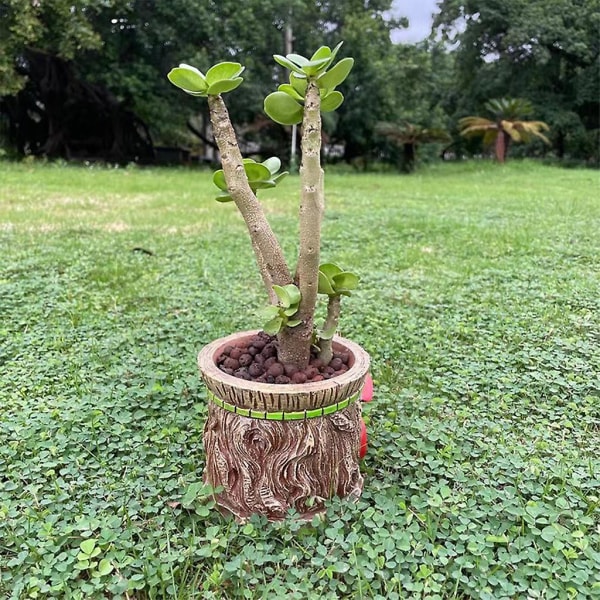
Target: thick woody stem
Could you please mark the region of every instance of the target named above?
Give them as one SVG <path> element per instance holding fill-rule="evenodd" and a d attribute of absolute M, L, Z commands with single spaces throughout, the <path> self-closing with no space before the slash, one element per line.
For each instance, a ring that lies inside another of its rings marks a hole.
<path fill-rule="evenodd" d="M 302 152 L 302 160 L 300 169 L 301 191 L 299 221 L 299 234 L 300 242 L 298 262 L 295 279 L 301 293 L 301 301 L 296 318 L 300 319 L 302 323 L 291 332 L 284 332 L 279 341 L 285 344 L 287 336 L 293 336 L 295 342 L 293 346 L 294 357 L 279 356 L 285 362 L 292 362 L 303 368 L 308 364 L 310 357 L 310 350 L 314 325 L 314 312 L 317 299 L 320 250 L 321 224 L 324 208 L 323 175 L 320 162 L 321 140 L 321 122 L 319 89 L 315 81 L 309 81 L 305 97 L 305 102 L 301 144 Z"/>
<path fill-rule="evenodd" d="M 329 296 L 327 310 L 327 314 L 323 329 L 326 331 L 333 329 L 337 329 L 340 317 L 341 299 L 340 295 Z M 320 346 L 319 358 L 327 364 L 330 362 L 333 357 L 332 339 L 321 339 L 319 344 Z"/>
<path fill-rule="evenodd" d="M 248 228 L 257 263 L 269 297 L 273 303 L 276 298 L 272 289 L 273 284 L 284 286 L 292 282 L 291 276 L 281 247 L 274 234 L 254 193 L 250 187 L 245 173 L 242 157 L 227 109 L 221 97 L 208 95 L 208 102 L 214 135 L 220 154 L 227 187 Z"/>

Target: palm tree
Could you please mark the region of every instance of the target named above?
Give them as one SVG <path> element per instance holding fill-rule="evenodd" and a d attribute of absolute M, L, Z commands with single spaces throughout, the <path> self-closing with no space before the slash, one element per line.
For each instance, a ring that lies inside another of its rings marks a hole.
<path fill-rule="evenodd" d="M 397 145 L 403 147 L 403 169 L 407 172 L 411 172 L 414 170 L 416 155 L 416 149 L 419 144 L 439 142 L 447 142 L 451 139 L 447 132 L 441 129 L 431 128 L 425 128 L 405 121 L 401 123 L 381 122 L 376 125 L 375 132 L 380 135 L 387 138 Z"/>
<path fill-rule="evenodd" d="M 549 144 L 551 143 L 541 131 L 549 131 L 549 126 L 544 121 L 526 121 L 521 118 L 531 114 L 533 109 L 529 101 L 518 98 L 491 99 L 483 106 L 494 115 L 494 120 L 475 116 L 465 117 L 459 120 L 460 135 L 467 136 L 483 135 L 483 145 L 494 144 L 496 160 L 501 163 L 505 162 L 511 140 L 516 143 L 523 142 L 528 143 L 534 136 Z"/>

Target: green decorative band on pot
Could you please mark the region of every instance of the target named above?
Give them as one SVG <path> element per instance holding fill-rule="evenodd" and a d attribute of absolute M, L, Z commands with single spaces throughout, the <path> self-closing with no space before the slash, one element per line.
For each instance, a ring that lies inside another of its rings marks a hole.
<path fill-rule="evenodd" d="M 244 408 L 227 403 L 216 396 L 212 392 L 208 391 L 209 399 L 216 405 L 225 410 L 244 417 L 265 420 L 282 421 L 301 420 L 321 417 L 333 414 L 346 408 L 359 398 L 360 392 L 353 395 L 340 402 L 323 407 L 315 409 L 299 411 L 290 411 L 286 412 L 282 411 L 270 412 Z"/>

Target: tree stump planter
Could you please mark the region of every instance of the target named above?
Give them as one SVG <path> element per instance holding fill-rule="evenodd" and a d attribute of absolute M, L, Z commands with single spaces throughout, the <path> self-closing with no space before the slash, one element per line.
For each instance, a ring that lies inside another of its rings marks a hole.
<path fill-rule="evenodd" d="M 206 455 L 204 481 L 214 487 L 222 487 L 223 491 L 217 495 L 217 504 L 242 520 L 253 514 L 262 514 L 272 521 L 284 518 L 289 509 L 295 509 L 303 519 L 324 511 L 324 501 L 334 496 L 356 499 L 361 495 L 363 480 L 359 466 L 360 428 L 361 407 L 359 398 L 370 363 L 368 354 L 358 345 L 339 337 L 334 338 L 334 351 L 350 353 L 349 371 L 332 379 L 312 383 L 276 385 L 242 380 L 222 372 L 216 365 L 216 359 L 227 345 L 235 346 L 253 337 L 258 331 L 236 333 L 215 341 L 203 348 L 198 357 L 198 365 L 202 378 L 208 389 L 209 404 L 203 439 Z"/>

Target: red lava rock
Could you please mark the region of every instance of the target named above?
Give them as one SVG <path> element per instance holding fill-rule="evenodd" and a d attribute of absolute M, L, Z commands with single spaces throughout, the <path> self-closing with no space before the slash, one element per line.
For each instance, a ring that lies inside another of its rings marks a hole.
<path fill-rule="evenodd" d="M 253 363 L 253 358 L 251 354 L 247 353 L 243 354 L 239 357 L 239 363 L 242 367 L 246 367 Z"/>
<path fill-rule="evenodd" d="M 293 377 L 292 376 L 299 371 L 299 369 L 296 365 L 292 364 L 287 364 L 289 365 L 284 365 L 285 374 L 289 377 Z"/>
<path fill-rule="evenodd" d="M 276 349 L 275 345 L 271 343 L 266 345 L 261 352 L 262 355 L 266 358 L 268 358 L 276 356 Z"/>
<path fill-rule="evenodd" d="M 251 377 L 256 378 L 261 377 L 264 373 L 264 368 L 261 364 L 253 363 L 248 367 L 248 371 Z"/>
<path fill-rule="evenodd" d="M 319 374 L 319 370 L 314 367 L 309 366 L 304 372 L 305 372 L 307 379 L 312 379 L 317 375 Z"/>
<path fill-rule="evenodd" d="M 284 366 L 279 363 L 273 363 L 268 369 L 267 374 L 276 377 L 276 378 L 283 375 L 284 373 Z"/>
<path fill-rule="evenodd" d="M 334 371 L 338 371 L 343 364 L 341 358 L 337 357 L 338 358 L 334 358 L 330 361 L 329 365 Z"/>
<path fill-rule="evenodd" d="M 229 357 L 224 361 L 223 366 L 226 368 L 230 369 L 234 371 L 239 368 L 239 361 L 231 357 Z"/>
<path fill-rule="evenodd" d="M 277 358 L 274 356 L 268 358 L 264 361 L 264 365 L 265 369 L 269 369 L 271 366 L 277 362 Z"/>
<path fill-rule="evenodd" d="M 246 380 L 250 380 L 251 378 L 248 369 L 244 367 L 240 367 L 240 368 L 234 371 L 233 375 L 238 378 Z"/>
<path fill-rule="evenodd" d="M 305 373 L 301 371 L 297 371 L 291 378 L 294 383 L 298 384 L 302 384 L 306 382 L 307 378 Z"/>
<path fill-rule="evenodd" d="M 231 350 L 229 354 L 230 357 L 237 360 L 243 354 L 243 350 L 239 347 L 236 347 Z"/>
<path fill-rule="evenodd" d="M 293 364 L 285 365 L 279 363 L 277 356 L 277 344 L 275 338 L 261 332 L 248 340 L 236 346 L 228 345 L 216 359 L 217 366 L 224 372 L 242 379 L 268 383 L 287 384 L 291 383 L 300 384 L 325 380 L 338 376 L 347 371 L 350 355 L 344 352 L 335 353 L 331 362 L 327 365 L 318 356 L 318 350 L 311 348 L 311 356 L 309 366 L 303 371 Z"/>

